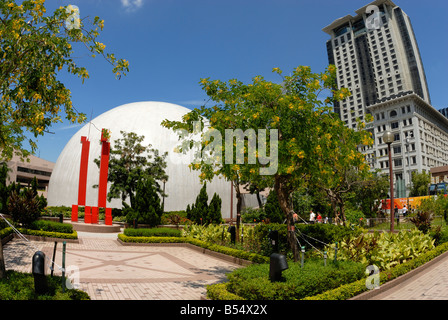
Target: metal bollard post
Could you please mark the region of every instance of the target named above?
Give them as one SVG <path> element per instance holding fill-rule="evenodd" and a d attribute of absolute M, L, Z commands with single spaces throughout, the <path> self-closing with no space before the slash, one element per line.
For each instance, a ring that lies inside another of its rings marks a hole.
<path fill-rule="evenodd" d="M 54 242 L 54 247 L 53 256 L 51 268 L 51 275 L 53 278 L 54 264 L 55 258 L 57 245 L 57 241 Z"/>
<path fill-rule="evenodd" d="M 328 265 L 327 264 L 327 251 L 325 251 L 324 254 L 324 266 Z"/>
<path fill-rule="evenodd" d="M 304 266 L 304 258 L 305 250 L 305 246 L 302 246 L 301 249 L 301 268 L 305 267 Z"/>
<path fill-rule="evenodd" d="M 270 257 L 270 267 L 269 274 L 271 282 L 281 281 L 282 276 L 282 272 L 287 269 L 288 269 L 288 266 L 287 261 L 285 256 L 277 253 L 273 253 Z"/>
<path fill-rule="evenodd" d="M 33 255 L 32 262 L 32 273 L 34 278 L 34 282 L 35 292 L 38 294 L 42 294 L 47 292 L 48 291 L 48 287 L 47 280 L 45 274 L 45 255 L 42 251 L 38 251 Z"/>
<path fill-rule="evenodd" d="M 334 262 L 338 261 L 337 260 L 337 256 L 338 246 L 337 247 L 338 243 L 339 242 L 335 242 L 335 253 Z"/>
<path fill-rule="evenodd" d="M 231 237 L 231 243 L 235 244 L 236 238 L 236 230 L 235 226 L 230 226 L 227 231 L 230 233 Z"/>
<path fill-rule="evenodd" d="M 65 263 L 66 245 L 66 241 L 63 241 L 62 261 L 62 287 L 64 293 L 65 291 Z"/>

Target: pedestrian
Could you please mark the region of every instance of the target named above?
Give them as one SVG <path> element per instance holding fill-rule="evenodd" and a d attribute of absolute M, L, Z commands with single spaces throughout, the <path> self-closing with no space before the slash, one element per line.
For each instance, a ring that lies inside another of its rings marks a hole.
<path fill-rule="evenodd" d="M 324 219 L 324 224 L 327 224 L 328 222 L 328 216 L 326 215 Z"/>
<path fill-rule="evenodd" d="M 407 215 L 407 210 L 406 205 L 404 205 L 402 211 L 403 217 L 406 217 Z"/>
<path fill-rule="evenodd" d="M 320 213 L 318 213 L 317 218 L 318 223 L 322 223 L 322 217 Z"/>
<path fill-rule="evenodd" d="M 313 224 L 315 221 L 315 217 L 316 217 L 315 213 L 311 210 L 310 211 L 310 219 L 309 219 L 311 224 Z"/>

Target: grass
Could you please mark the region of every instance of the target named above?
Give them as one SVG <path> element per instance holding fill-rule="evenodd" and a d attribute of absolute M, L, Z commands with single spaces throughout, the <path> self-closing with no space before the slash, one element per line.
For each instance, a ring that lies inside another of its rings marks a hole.
<path fill-rule="evenodd" d="M 66 289 L 63 293 L 62 282 L 62 278 L 57 276 L 52 277 L 47 275 L 48 292 L 44 294 L 38 294 L 35 292 L 34 281 L 34 276 L 30 273 L 25 273 L 9 270 L 6 273 L 6 278 L 0 280 L 0 300 L 90 300 L 90 298 L 86 292 L 75 289 Z"/>

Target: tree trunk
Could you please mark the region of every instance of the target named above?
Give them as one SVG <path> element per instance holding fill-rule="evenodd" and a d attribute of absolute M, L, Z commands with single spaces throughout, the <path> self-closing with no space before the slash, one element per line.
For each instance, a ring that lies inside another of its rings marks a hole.
<path fill-rule="evenodd" d="M 299 259 L 299 252 L 295 234 L 293 218 L 293 213 L 292 208 L 290 200 L 289 202 L 291 192 L 288 187 L 284 178 L 275 175 L 275 188 L 280 206 L 286 217 L 288 234 L 287 235 L 288 242 L 293 254 L 294 261 L 297 262 Z"/>
<path fill-rule="evenodd" d="M 0 279 L 2 279 L 6 277 L 6 273 L 5 262 L 3 252 L 3 248 L 2 243 L 0 238 Z"/>
<path fill-rule="evenodd" d="M 239 185 L 239 181 L 240 180 L 236 179 L 233 184 L 235 188 L 237 201 L 237 206 L 236 229 L 236 242 L 239 242 L 240 236 L 239 232 L 240 228 L 241 216 L 242 198 Z"/>

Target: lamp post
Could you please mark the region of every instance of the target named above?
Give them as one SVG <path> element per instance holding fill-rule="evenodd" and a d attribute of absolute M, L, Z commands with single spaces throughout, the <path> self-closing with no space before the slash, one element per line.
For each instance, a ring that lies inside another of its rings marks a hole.
<path fill-rule="evenodd" d="M 390 183 L 390 232 L 394 232 L 394 195 L 393 178 L 393 174 L 391 148 L 391 143 L 394 142 L 394 135 L 392 132 L 388 131 L 383 135 L 383 142 L 387 144 L 388 146 L 389 163 Z"/>
<path fill-rule="evenodd" d="M 167 180 L 165 178 L 163 179 L 162 180 L 163 184 L 163 188 L 162 201 L 162 212 L 164 212 L 164 208 L 165 192 L 165 185 Z"/>

